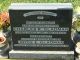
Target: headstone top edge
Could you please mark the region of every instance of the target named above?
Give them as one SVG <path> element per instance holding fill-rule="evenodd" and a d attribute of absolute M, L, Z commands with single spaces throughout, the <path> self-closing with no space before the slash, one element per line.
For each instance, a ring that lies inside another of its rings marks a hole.
<path fill-rule="evenodd" d="M 55 10 L 60 8 L 63 9 L 67 9 L 65 8 L 69 9 L 73 8 L 71 3 L 12 3 L 10 7 L 9 5 L 9 9 L 12 10 L 28 10 L 32 9 L 30 10 L 34 9 L 32 10 L 36 9 L 34 10 L 38 9 L 36 10 L 42 9 L 46 9 L 44 10 L 48 9 L 52 10 L 50 9 Z"/>

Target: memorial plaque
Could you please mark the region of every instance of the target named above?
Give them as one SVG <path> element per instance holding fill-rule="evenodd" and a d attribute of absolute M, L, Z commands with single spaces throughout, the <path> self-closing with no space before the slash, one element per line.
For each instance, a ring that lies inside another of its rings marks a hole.
<path fill-rule="evenodd" d="M 11 30 L 12 34 L 13 48 L 15 50 L 46 50 L 65 51 L 65 50 L 69 51 L 73 49 L 73 43 L 71 39 L 71 33 L 72 17 L 72 5 L 69 3 L 58 3 L 52 4 L 54 3 L 50 4 L 52 3 L 48 4 L 49 3 L 45 4 L 12 4 L 9 9 L 10 18 L 11 22 Z"/>

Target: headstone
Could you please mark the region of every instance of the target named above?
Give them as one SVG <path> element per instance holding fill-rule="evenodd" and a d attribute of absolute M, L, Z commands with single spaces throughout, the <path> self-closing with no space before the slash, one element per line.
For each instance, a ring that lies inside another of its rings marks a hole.
<path fill-rule="evenodd" d="M 26 50 L 35 51 L 33 50 L 38 51 L 44 51 L 42 50 L 47 51 L 70 51 L 74 52 L 73 49 L 73 43 L 71 39 L 71 33 L 72 17 L 72 5 L 69 3 L 44 3 L 46 4 L 42 3 L 35 3 L 37 4 L 32 3 L 28 4 L 24 3 L 15 3 L 11 4 L 11 5 L 9 9 L 10 18 L 11 22 L 11 30 L 12 34 L 13 50 L 16 51 L 22 50 L 22 51 Z M 10 53 L 11 55 L 11 52 Z"/>

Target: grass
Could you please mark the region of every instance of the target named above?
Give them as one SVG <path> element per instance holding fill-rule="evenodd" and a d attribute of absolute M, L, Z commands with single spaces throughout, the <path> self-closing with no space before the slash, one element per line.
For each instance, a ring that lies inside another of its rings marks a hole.
<path fill-rule="evenodd" d="M 0 0 L 0 12 L 7 11 L 8 11 L 8 8 L 11 3 L 11 0 Z"/>
<path fill-rule="evenodd" d="M 12 0 L 12 2 L 17 2 L 28 3 L 50 3 L 54 2 L 57 3 L 57 0 Z"/>

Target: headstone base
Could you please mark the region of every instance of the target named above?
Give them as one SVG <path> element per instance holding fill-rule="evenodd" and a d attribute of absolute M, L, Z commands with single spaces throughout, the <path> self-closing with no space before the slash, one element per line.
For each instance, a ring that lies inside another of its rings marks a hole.
<path fill-rule="evenodd" d="M 74 60 L 74 51 L 20 51 L 16 50 L 18 51 L 12 50 L 9 52 L 9 58 L 28 58 L 32 59 L 30 58 L 43 59 L 50 59 L 63 60 Z"/>

